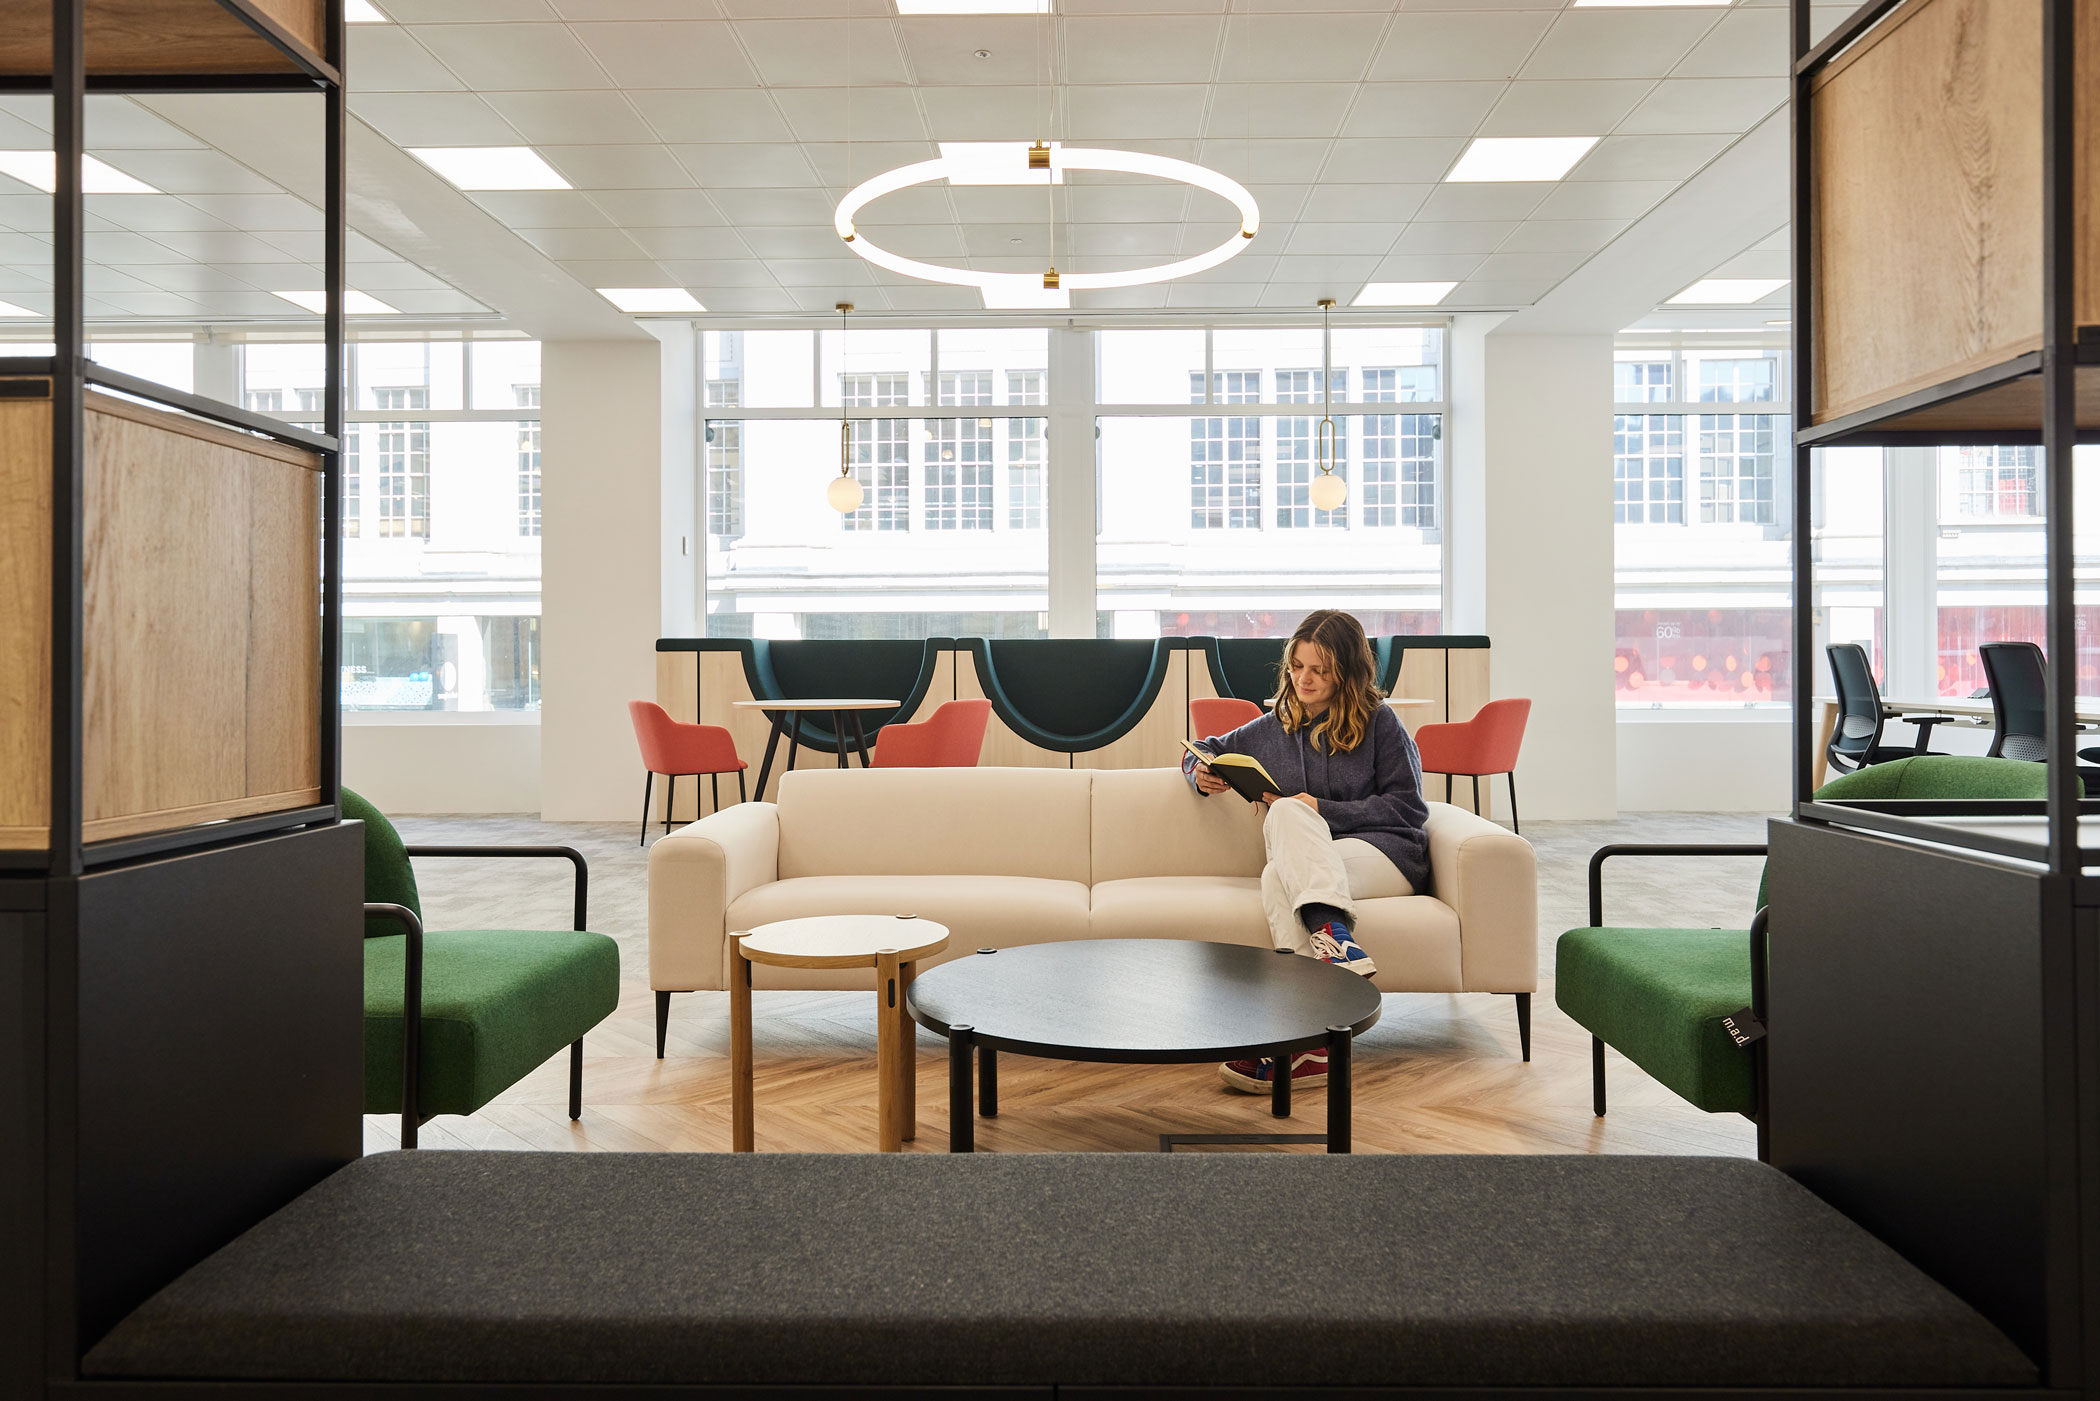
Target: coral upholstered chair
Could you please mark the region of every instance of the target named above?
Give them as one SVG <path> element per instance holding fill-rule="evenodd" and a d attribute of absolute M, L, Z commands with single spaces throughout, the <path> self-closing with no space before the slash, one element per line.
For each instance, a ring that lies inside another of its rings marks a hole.
<path fill-rule="evenodd" d="M 978 764 L 991 710 L 991 702 L 982 698 L 943 702 L 926 721 L 916 724 L 891 724 L 883 727 L 877 738 L 872 766 L 886 768 L 974 767 Z"/>
<path fill-rule="evenodd" d="M 1469 722 L 1423 725 L 1414 732 L 1424 774 L 1435 773 L 1446 775 L 1445 800 L 1450 801 L 1452 775 L 1472 776 L 1475 811 L 1479 805 L 1479 777 L 1504 773 L 1508 777 L 1513 830 L 1519 831 L 1513 773 L 1531 706 L 1531 700 L 1511 698 L 1487 702 Z"/>
<path fill-rule="evenodd" d="M 661 773 L 667 777 L 666 833 L 670 830 L 676 776 L 711 776 L 715 810 L 720 811 L 719 774 L 736 772 L 740 802 L 746 799 L 744 771 L 748 766 L 736 754 L 733 737 L 725 727 L 676 722 L 658 705 L 645 701 L 630 701 L 629 710 L 646 771 L 641 843 L 645 845 L 654 775 Z"/>
<path fill-rule="evenodd" d="M 1264 711 L 1256 702 L 1234 698 L 1203 698 L 1190 701 L 1191 726 L 1196 738 L 1214 737 L 1225 734 L 1260 717 Z"/>

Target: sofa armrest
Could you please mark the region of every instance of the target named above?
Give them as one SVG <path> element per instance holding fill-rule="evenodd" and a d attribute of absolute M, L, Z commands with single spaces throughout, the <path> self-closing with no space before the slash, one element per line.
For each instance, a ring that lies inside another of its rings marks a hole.
<path fill-rule="evenodd" d="M 1502 993 L 1535 992 L 1538 980 L 1537 864 L 1532 846 L 1519 836 L 1468 811 L 1447 804 L 1431 802 L 1427 826 L 1434 895 L 1454 910 L 1459 919 L 1463 984 L 1466 990 Z"/>
<path fill-rule="evenodd" d="M 726 909 L 746 893 L 778 879 L 779 826 L 777 805 L 763 802 L 743 802 L 709 815 L 660 839 L 650 851 L 648 883 L 648 938 L 651 988 L 660 991 L 719 990 L 726 986 Z"/>

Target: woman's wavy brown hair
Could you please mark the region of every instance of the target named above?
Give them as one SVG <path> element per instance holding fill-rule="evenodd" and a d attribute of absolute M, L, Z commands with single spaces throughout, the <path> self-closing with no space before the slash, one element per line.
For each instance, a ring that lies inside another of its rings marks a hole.
<path fill-rule="evenodd" d="M 1383 696 L 1376 683 L 1376 668 L 1371 646 L 1358 620 L 1341 610 L 1316 610 L 1298 625 L 1283 649 L 1274 714 L 1287 733 L 1310 727 L 1310 740 L 1324 752 L 1351 752 L 1365 740 Z M 1308 642 L 1324 654 L 1337 685 L 1326 713 L 1315 720 L 1298 700 L 1290 678 L 1290 663 L 1295 647 Z"/>

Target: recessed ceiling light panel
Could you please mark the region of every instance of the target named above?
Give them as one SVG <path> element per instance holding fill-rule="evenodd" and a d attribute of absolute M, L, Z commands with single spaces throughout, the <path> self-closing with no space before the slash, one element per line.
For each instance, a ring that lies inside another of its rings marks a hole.
<path fill-rule="evenodd" d="M 624 312 L 630 314 L 673 313 L 690 313 L 705 312 L 705 307 L 684 288 L 597 288 L 597 292 Z"/>
<path fill-rule="evenodd" d="M 48 193 L 56 193 L 56 155 L 52 150 L 0 150 L 0 172 Z M 91 194 L 157 194 L 161 192 L 91 156 L 83 156 L 82 183 L 84 192 Z"/>
<path fill-rule="evenodd" d="M 398 309 L 362 291 L 348 290 L 345 295 L 345 310 L 347 315 L 372 315 L 399 314 Z M 316 315 L 324 315 L 326 310 L 326 295 L 323 290 L 278 291 L 274 294 Z"/>
<path fill-rule="evenodd" d="M 1449 175 L 1446 182 L 1543 182 L 1560 180 L 1598 142 L 1598 136 L 1565 137 L 1475 138 Z"/>
<path fill-rule="evenodd" d="M 897 0 L 898 14 L 903 15 L 1030 15 L 1051 13 L 1050 0 Z"/>
<path fill-rule="evenodd" d="M 1368 282 L 1352 302 L 1352 306 L 1431 306 L 1439 304 L 1458 284 L 1454 281 L 1433 282 Z"/>
<path fill-rule="evenodd" d="M 531 147 L 508 146 L 504 147 L 416 147 L 404 148 L 460 189 L 470 191 L 565 190 L 573 187 Z"/>
<path fill-rule="evenodd" d="M 369 23 L 390 23 L 388 17 L 380 11 L 368 0 L 344 0 L 344 19 L 346 23 L 354 24 Z"/>
<path fill-rule="evenodd" d="M 38 313 L 6 301 L 0 301 L 0 317 L 17 317 L 21 318 L 36 317 Z"/>
<path fill-rule="evenodd" d="M 1755 302 L 1788 285 L 1788 279 L 1746 279 L 1710 278 L 1696 282 L 1668 300 L 1670 305 L 1741 305 Z"/>

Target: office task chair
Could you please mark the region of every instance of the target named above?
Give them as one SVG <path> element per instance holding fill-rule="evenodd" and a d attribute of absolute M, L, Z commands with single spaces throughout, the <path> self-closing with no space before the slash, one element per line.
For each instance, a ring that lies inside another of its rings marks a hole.
<path fill-rule="evenodd" d="M 1994 757 L 2040 762 L 2047 759 L 2046 732 L 2047 670 L 2042 648 L 2030 642 L 1994 642 L 1981 644 L 1978 649 L 1988 685 L 1994 716 L 1995 732 L 1987 753 Z"/>
<path fill-rule="evenodd" d="M 1909 748 L 1881 744 L 1885 719 L 1881 697 L 1864 648 L 1856 643 L 1835 643 L 1826 648 L 1837 692 L 1839 716 L 1825 755 L 1832 770 L 1843 775 L 1867 765 L 1928 754 L 1931 729 L 1935 724 L 1952 721 L 1954 717 L 1943 714 L 1905 714 L 1897 717 L 1919 728 L 1914 745 Z"/>

